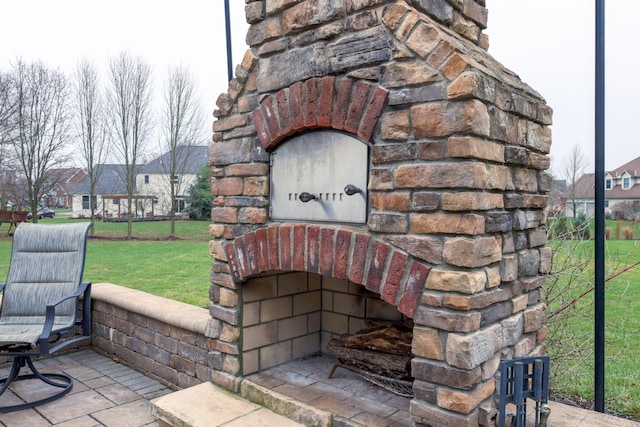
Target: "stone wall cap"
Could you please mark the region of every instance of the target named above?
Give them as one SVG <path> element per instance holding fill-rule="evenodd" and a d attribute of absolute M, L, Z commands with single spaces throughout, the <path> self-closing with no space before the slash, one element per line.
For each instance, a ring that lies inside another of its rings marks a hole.
<path fill-rule="evenodd" d="M 157 296 L 141 291 L 109 283 L 93 283 L 92 288 L 92 299 L 111 304 L 131 312 L 143 315 L 167 324 L 204 335 L 208 323 L 211 318 L 207 309 Z"/>

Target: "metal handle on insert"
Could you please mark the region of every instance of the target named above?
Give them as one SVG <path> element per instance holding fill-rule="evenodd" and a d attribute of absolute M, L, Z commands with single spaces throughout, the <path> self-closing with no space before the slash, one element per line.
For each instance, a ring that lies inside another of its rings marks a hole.
<path fill-rule="evenodd" d="M 361 189 L 352 184 L 348 184 L 344 189 L 344 191 L 346 194 L 350 196 L 359 193 L 363 192 L 362 191 Z"/>
<path fill-rule="evenodd" d="M 311 200 L 317 199 L 317 196 L 313 194 L 311 194 L 307 192 L 302 192 L 301 194 L 300 192 L 299 199 L 304 203 L 306 203 L 310 201 Z"/>

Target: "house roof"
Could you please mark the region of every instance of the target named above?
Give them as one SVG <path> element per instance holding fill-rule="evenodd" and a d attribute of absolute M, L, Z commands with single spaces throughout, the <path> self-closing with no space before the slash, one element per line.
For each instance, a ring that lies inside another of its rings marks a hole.
<path fill-rule="evenodd" d="M 615 178 L 620 176 L 624 171 L 628 172 L 632 176 L 636 176 L 640 175 L 640 156 L 634 159 L 613 170 L 608 172 L 608 173 Z M 629 190 L 624 190 L 627 191 Z"/>
<path fill-rule="evenodd" d="M 640 199 L 640 184 L 633 185 L 627 189 L 623 189 L 618 180 L 612 180 L 613 187 L 605 191 L 605 199 Z M 575 194 L 576 199 L 595 199 L 595 175 L 592 173 L 587 173 L 580 177 L 575 186 L 576 189 Z M 629 173 L 632 177 L 640 176 L 640 156 L 607 173 L 615 179 L 618 178 L 625 172 Z M 568 185 L 563 197 L 568 198 L 572 197 L 572 187 Z"/>
<path fill-rule="evenodd" d="M 209 146 L 179 146 L 176 150 L 177 162 L 179 173 L 190 174 L 197 174 L 200 168 L 207 164 L 209 159 Z M 168 168 L 170 160 L 170 153 L 168 152 L 146 164 L 142 165 L 138 168 L 139 173 L 154 174 L 164 174 L 168 173 Z"/>
<path fill-rule="evenodd" d="M 567 186 L 566 180 L 562 179 L 556 179 L 552 181 L 552 185 L 551 190 L 557 192 L 562 193 L 566 190 Z"/>
<path fill-rule="evenodd" d="M 110 195 L 127 195 L 125 175 L 125 165 L 119 164 L 102 164 L 96 166 L 96 172 L 98 175 L 95 191 L 96 194 Z M 191 174 L 196 174 L 200 168 L 208 163 L 209 155 L 209 146 L 191 146 L 189 147 L 178 147 L 177 152 L 178 165 L 185 165 L 179 167 L 180 173 Z M 136 174 L 166 174 L 170 154 L 166 153 L 161 156 L 146 164 L 137 166 Z M 71 193 L 74 194 L 89 194 L 89 179 L 87 175 Z"/>
<path fill-rule="evenodd" d="M 574 195 L 576 199 L 593 199 L 595 196 L 595 175 L 592 173 L 588 173 L 582 175 L 578 180 L 575 185 L 575 195 L 571 185 L 567 186 L 564 195 L 567 199 L 571 198 Z"/>
<path fill-rule="evenodd" d="M 51 184 L 58 187 L 58 191 L 61 191 L 67 194 L 71 193 L 78 184 L 87 175 L 82 168 L 57 168 L 47 171 L 46 178 Z"/>
<path fill-rule="evenodd" d="M 84 171 L 80 168 L 55 168 L 47 171 L 46 175 L 47 179 L 51 180 L 58 184 L 78 182 L 82 178 Z"/>
<path fill-rule="evenodd" d="M 95 171 L 98 177 L 95 190 L 95 194 L 107 194 L 112 195 L 123 194 L 127 194 L 126 188 L 125 171 L 125 166 L 120 164 L 101 164 L 96 166 Z M 89 194 L 89 178 L 87 175 L 72 192 L 72 194 Z"/>

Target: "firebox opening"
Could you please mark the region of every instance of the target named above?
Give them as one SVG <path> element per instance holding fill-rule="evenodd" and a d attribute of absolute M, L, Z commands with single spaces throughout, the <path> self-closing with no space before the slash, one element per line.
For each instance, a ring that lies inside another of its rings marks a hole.
<path fill-rule="evenodd" d="M 392 390 L 386 386 L 350 369 L 335 366 L 340 359 L 330 350 L 337 337 L 350 336 L 366 327 L 373 319 L 406 325 L 406 330 L 413 331 L 413 321 L 399 312 L 393 305 L 381 300 L 379 295 L 345 279 L 339 279 L 308 272 L 289 272 L 252 278 L 243 283 L 243 372 L 245 376 L 243 387 L 251 400 L 278 408 L 278 400 L 285 406 L 294 406 L 297 417 L 314 425 L 310 420 L 317 416 L 316 410 L 330 415 L 334 421 L 339 420 L 352 426 L 379 425 L 415 426 L 410 413 L 410 397 Z M 406 357 L 407 365 L 412 358 L 409 342 Z M 268 389 L 268 398 L 260 396 Z"/>
<path fill-rule="evenodd" d="M 379 295 L 347 280 L 333 278 L 305 272 L 293 272 L 281 274 L 265 275 L 247 280 L 243 285 L 243 374 L 247 375 L 303 357 L 320 353 L 332 353 L 327 349 L 329 341 L 345 334 L 354 334 L 368 326 L 367 320 L 385 320 L 400 323 L 412 324 L 411 320 L 402 314 L 392 305 L 380 299 Z"/>

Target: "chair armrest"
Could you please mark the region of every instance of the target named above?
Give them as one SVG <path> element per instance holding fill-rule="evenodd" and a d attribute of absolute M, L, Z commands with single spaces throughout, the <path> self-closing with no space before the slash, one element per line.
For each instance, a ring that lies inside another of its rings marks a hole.
<path fill-rule="evenodd" d="M 46 307 L 45 320 L 43 331 L 40 337 L 41 346 L 44 342 L 48 342 L 53 326 L 55 318 L 55 307 L 61 303 L 67 300 L 74 298 L 78 298 L 82 295 L 86 293 L 90 295 L 91 282 L 82 282 L 74 293 L 63 297 L 52 303 Z M 83 312 L 83 317 L 85 314 Z"/>

